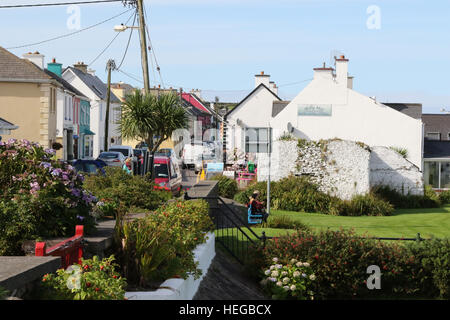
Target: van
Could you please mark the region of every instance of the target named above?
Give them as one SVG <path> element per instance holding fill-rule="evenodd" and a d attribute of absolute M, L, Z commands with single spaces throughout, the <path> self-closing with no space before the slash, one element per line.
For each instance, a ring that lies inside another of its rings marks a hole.
<path fill-rule="evenodd" d="M 155 188 L 163 190 L 170 191 L 176 196 L 180 194 L 182 186 L 182 176 L 181 171 L 178 164 L 171 157 L 160 155 L 155 155 L 153 163 L 154 175 L 155 182 L 156 184 Z"/>
<path fill-rule="evenodd" d="M 136 160 L 132 158 L 134 157 L 133 153 L 133 149 L 131 146 L 119 145 L 113 145 L 109 147 L 108 151 L 120 152 L 127 158 L 131 158 L 134 160 Z"/>

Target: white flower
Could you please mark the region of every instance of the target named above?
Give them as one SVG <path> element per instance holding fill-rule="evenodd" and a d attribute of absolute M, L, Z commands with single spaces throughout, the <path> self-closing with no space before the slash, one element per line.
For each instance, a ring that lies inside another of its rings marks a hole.
<path fill-rule="evenodd" d="M 279 272 L 277 271 L 272 271 L 271 276 L 273 277 L 277 277 L 279 274 Z"/>
<path fill-rule="evenodd" d="M 269 275 L 271 272 L 271 270 L 266 270 L 265 273 L 265 275 Z"/>
<path fill-rule="evenodd" d="M 271 265 L 270 268 L 270 270 L 273 270 L 275 267 L 275 265 Z"/>
<path fill-rule="evenodd" d="M 294 277 L 299 277 L 300 276 L 300 272 L 299 271 L 295 271 L 293 274 Z"/>
<path fill-rule="evenodd" d="M 296 290 L 296 286 L 295 285 L 291 285 L 290 288 L 291 291 L 295 291 Z"/>
<path fill-rule="evenodd" d="M 309 267 L 310 267 L 310 264 L 307 262 L 306 262 L 302 264 L 304 265 L 302 266 Z"/>
<path fill-rule="evenodd" d="M 269 280 L 267 281 L 276 282 L 277 280 L 277 279 L 273 277 L 267 278 Z"/>
<path fill-rule="evenodd" d="M 289 273 L 286 271 L 282 271 L 281 274 L 283 276 L 285 276 Z"/>
<path fill-rule="evenodd" d="M 283 287 L 287 292 L 289 290 L 289 286 L 285 286 Z"/>
<path fill-rule="evenodd" d="M 297 267 L 301 267 L 303 265 L 302 262 L 297 262 L 296 265 Z"/>
<path fill-rule="evenodd" d="M 275 266 L 279 269 L 283 268 L 282 267 L 282 266 L 283 265 L 279 264 Z"/>
<path fill-rule="evenodd" d="M 302 273 L 302 277 L 306 278 L 308 276 L 304 273 Z"/>
<path fill-rule="evenodd" d="M 291 262 L 293 264 L 297 262 L 297 260 L 295 259 L 291 259 L 290 263 Z"/>
<path fill-rule="evenodd" d="M 283 279 L 283 283 L 286 284 L 291 280 L 287 277 L 286 277 L 284 278 Z"/>
<path fill-rule="evenodd" d="M 272 260 L 275 262 L 278 262 L 278 258 L 274 257 Z"/>
<path fill-rule="evenodd" d="M 282 286 L 282 282 L 280 281 L 279 280 L 276 284 L 276 285 L 281 287 Z"/>
<path fill-rule="evenodd" d="M 315 280 L 316 278 L 317 277 L 313 274 L 312 274 L 309 276 L 310 280 Z"/>

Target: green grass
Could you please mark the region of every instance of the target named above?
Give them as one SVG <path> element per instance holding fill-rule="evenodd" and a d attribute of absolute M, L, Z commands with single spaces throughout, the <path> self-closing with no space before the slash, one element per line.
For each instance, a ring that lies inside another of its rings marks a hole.
<path fill-rule="evenodd" d="M 342 227 L 346 229 L 353 228 L 357 234 L 379 237 L 394 237 L 415 238 L 418 232 L 424 239 L 433 236 L 437 238 L 450 237 L 450 206 L 445 206 L 441 208 L 423 209 L 397 209 L 392 216 L 357 216 L 353 217 L 341 216 L 334 216 L 314 213 L 294 212 L 277 210 L 273 210 L 270 214 L 277 215 L 286 215 L 307 225 L 314 231 L 318 231 L 328 229 L 337 230 Z M 268 229 L 255 227 L 254 229 L 258 234 L 264 230 L 267 236 L 281 234 L 287 231 L 286 229 Z"/>

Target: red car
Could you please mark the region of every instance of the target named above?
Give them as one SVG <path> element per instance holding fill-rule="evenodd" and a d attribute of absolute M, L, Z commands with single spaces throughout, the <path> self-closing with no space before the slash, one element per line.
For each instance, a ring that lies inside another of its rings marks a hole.
<path fill-rule="evenodd" d="M 181 190 L 182 184 L 182 175 L 177 162 L 175 164 L 171 157 L 157 155 L 154 159 L 154 175 L 156 184 L 155 189 L 159 189 L 163 190 L 170 191 L 175 195 L 179 195 Z"/>

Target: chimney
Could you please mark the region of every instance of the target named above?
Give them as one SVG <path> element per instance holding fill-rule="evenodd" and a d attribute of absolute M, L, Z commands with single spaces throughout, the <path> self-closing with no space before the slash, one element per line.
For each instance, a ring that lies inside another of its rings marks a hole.
<path fill-rule="evenodd" d="M 191 93 L 195 95 L 199 98 L 201 99 L 201 90 L 197 89 L 193 89 L 192 88 Z"/>
<path fill-rule="evenodd" d="M 261 83 L 263 84 L 270 89 L 270 75 L 268 75 L 264 74 L 264 71 L 261 71 L 261 73 L 256 75 L 255 76 L 255 88 L 259 86 Z"/>
<path fill-rule="evenodd" d="M 41 69 L 44 69 L 44 58 L 45 56 L 36 51 L 37 52 L 33 53 L 30 52 L 23 55 L 23 58 L 28 60 L 32 62 L 36 65 Z"/>
<path fill-rule="evenodd" d="M 352 89 L 353 89 L 353 81 L 354 77 L 352 76 L 348 76 L 347 81 L 347 88 Z"/>
<path fill-rule="evenodd" d="M 332 80 L 333 78 L 333 73 L 334 69 L 330 67 L 326 67 L 325 61 L 322 67 L 312 69 L 314 70 L 314 79 L 321 79 Z"/>
<path fill-rule="evenodd" d="M 48 63 L 47 65 L 47 69 L 51 72 L 55 74 L 60 77 L 62 76 L 62 65 L 61 63 L 57 63 L 55 58 L 53 58 L 51 63 Z"/>
<path fill-rule="evenodd" d="M 88 66 L 82 62 L 78 62 L 78 63 L 73 65 L 74 67 L 75 68 L 83 72 L 83 73 L 87 73 L 87 68 Z"/>
<path fill-rule="evenodd" d="M 274 94 L 278 95 L 278 88 L 275 83 L 274 81 L 270 81 L 269 84 L 270 84 L 269 88 Z"/>
<path fill-rule="evenodd" d="M 347 60 L 343 54 L 339 58 L 335 58 L 336 74 L 336 80 L 338 84 L 347 86 L 348 88 L 348 58 Z"/>

